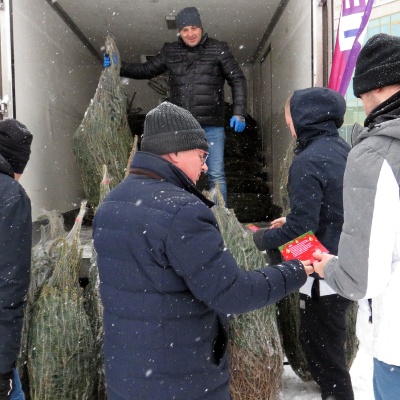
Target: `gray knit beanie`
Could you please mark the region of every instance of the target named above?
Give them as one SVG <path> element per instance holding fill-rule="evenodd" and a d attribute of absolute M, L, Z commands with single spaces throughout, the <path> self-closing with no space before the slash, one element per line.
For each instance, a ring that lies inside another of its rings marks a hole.
<path fill-rule="evenodd" d="M 202 24 L 198 10 L 194 7 L 187 7 L 183 9 L 177 14 L 175 19 L 178 31 L 180 32 L 184 27 L 189 26 L 195 26 L 201 28 L 202 28 Z"/>
<path fill-rule="evenodd" d="M 141 142 L 141 150 L 160 155 L 195 149 L 200 149 L 207 151 L 209 146 L 207 142 L 205 133 L 199 124 L 189 111 L 168 102 L 163 102 L 157 107 L 149 112 L 146 116 L 144 127 L 144 131 Z"/>
<path fill-rule="evenodd" d="M 400 83 L 400 37 L 392 36 L 384 33 L 380 33 L 371 37 L 365 44 L 361 50 L 357 58 L 353 82 L 353 87 L 354 95 L 359 98 L 361 93 L 363 94 L 375 89 L 391 85 Z"/>

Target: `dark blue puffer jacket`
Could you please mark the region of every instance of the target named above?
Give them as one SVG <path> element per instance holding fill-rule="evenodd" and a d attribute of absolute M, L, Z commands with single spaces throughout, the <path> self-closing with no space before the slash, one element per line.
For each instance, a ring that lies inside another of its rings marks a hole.
<path fill-rule="evenodd" d="M 24 189 L 14 178 L 14 173 L 9 163 L 0 154 L 0 373 L 7 373 L 15 366 L 20 348 L 20 344 L 26 295 L 29 287 L 32 240 L 32 229 L 31 202 Z"/>
<path fill-rule="evenodd" d="M 227 314 L 247 312 L 274 302 L 302 286 L 307 279 L 303 266 L 297 261 L 249 272 L 239 268 L 224 243 L 210 207 L 212 203 L 206 200 L 182 171 L 159 156 L 137 151 L 131 166 L 145 173 L 130 175 L 109 194 L 96 213 L 93 224 L 94 245 L 98 255 L 101 297 L 104 307 L 104 347 L 108 400 L 134 399 L 147 400 L 168 399 L 185 400 L 206 399 L 229 400 L 229 372 L 227 356 Z"/>
<path fill-rule="evenodd" d="M 346 106 L 343 96 L 332 90 L 325 88 L 312 88 L 294 91 L 290 103 L 291 115 L 297 136 L 296 156 L 293 160 L 289 170 L 289 191 L 291 211 L 286 222 L 281 228 L 261 230 L 254 235 L 254 240 L 258 248 L 263 250 L 275 249 L 300 235 L 312 230 L 331 254 L 337 254 L 338 244 L 343 223 L 343 177 L 350 146 L 339 136 L 338 129 L 342 124 Z"/>

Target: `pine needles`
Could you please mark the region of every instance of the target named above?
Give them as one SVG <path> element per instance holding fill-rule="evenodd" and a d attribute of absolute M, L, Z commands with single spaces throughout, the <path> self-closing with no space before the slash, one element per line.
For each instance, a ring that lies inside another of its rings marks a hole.
<path fill-rule="evenodd" d="M 231 393 L 233 400 L 274 400 L 279 398 L 283 368 L 283 355 L 276 320 L 275 305 L 271 305 L 255 311 L 230 317 L 230 357 L 231 379 Z M 265 266 L 265 261 L 263 256 L 257 249 L 250 234 L 244 230 L 233 212 L 225 208 L 221 197 L 218 201 L 220 205 L 212 208 L 218 222 L 225 244 L 229 248 L 238 264 L 245 270 L 251 270 Z"/>
<path fill-rule="evenodd" d="M 31 399 L 36 400 L 52 400 L 57 398 L 82 400 L 89 399 L 92 392 L 93 350 L 93 338 L 88 317 L 84 308 L 82 289 L 79 285 L 79 272 L 81 264 L 81 250 L 78 241 L 83 217 L 87 202 L 83 202 L 74 226 L 69 235 L 58 240 L 55 250 L 56 256 L 56 263 L 52 275 L 44 284 L 34 305 L 31 321 L 28 350 L 28 365 Z"/>
<path fill-rule="evenodd" d="M 121 88 L 119 75 L 120 65 L 120 58 L 118 50 L 112 38 L 107 36 L 106 43 L 106 52 L 110 55 L 111 65 L 102 72 L 97 90 L 85 114 L 84 119 L 74 135 L 74 151 L 80 170 L 85 194 L 89 204 L 94 207 L 99 203 L 99 185 L 102 175 L 103 165 L 106 165 L 111 176 L 110 184 L 112 189 L 124 178 L 125 168 L 132 145 L 132 136 L 128 125 L 127 112 L 127 99 Z"/>

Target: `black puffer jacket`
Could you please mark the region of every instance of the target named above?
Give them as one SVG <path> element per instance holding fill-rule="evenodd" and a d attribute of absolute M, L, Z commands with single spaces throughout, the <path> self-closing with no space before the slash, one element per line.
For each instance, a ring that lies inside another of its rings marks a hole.
<path fill-rule="evenodd" d="M 225 79 L 232 89 L 233 107 L 233 115 L 239 115 L 246 116 L 247 98 L 247 89 L 245 77 L 239 65 L 230 50 L 227 43 L 210 38 L 204 35 L 199 45 L 192 47 L 188 46 L 180 39 L 173 43 L 166 43 L 158 54 L 145 63 L 121 63 L 120 76 L 135 79 L 150 79 L 167 71 L 169 76 L 170 96 L 169 101 L 190 111 L 202 126 L 224 126 L 224 85 Z"/>
<path fill-rule="evenodd" d="M 32 237 L 31 205 L 28 197 L 21 185 L 15 180 L 13 170 L 7 161 L 0 154 L 0 373 L 9 372 L 15 365 L 19 350 L 23 319 L 23 314 L 26 294 L 29 286 Z"/>

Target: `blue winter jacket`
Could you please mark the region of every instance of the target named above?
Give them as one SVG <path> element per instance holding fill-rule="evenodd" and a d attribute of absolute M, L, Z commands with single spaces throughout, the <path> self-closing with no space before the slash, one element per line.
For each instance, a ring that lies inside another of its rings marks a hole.
<path fill-rule="evenodd" d="M 97 211 L 93 223 L 94 244 L 98 255 L 101 297 L 104 307 L 104 348 L 108 400 L 134 399 L 147 400 L 167 399 L 184 400 L 206 399 L 229 400 L 229 372 L 227 356 L 227 314 L 247 312 L 277 301 L 302 286 L 306 280 L 304 269 L 299 260 L 250 272 L 240 269 L 224 243 L 210 207 L 214 204 L 205 199 L 183 172 L 159 156 L 137 151 L 132 164 L 135 172 L 111 191 Z"/>
<path fill-rule="evenodd" d="M 289 169 L 289 178 L 288 182 L 291 212 L 286 217 L 286 224 L 279 228 L 257 231 L 253 237 L 259 250 L 275 249 L 293 239 L 311 230 L 331 254 L 337 254 L 339 240 L 343 223 L 343 177 L 350 146 L 339 136 L 338 129 L 342 124 L 346 106 L 343 96 L 333 90 L 325 88 L 311 88 L 294 91 L 290 104 L 291 115 L 297 136 L 297 142 L 296 155 Z"/>
<path fill-rule="evenodd" d="M 31 249 L 32 245 L 32 229 L 31 206 L 30 200 L 22 186 L 14 178 L 14 173 L 9 163 L 0 154 L 0 373 L 10 372 L 15 365 L 20 349 L 20 344 L 26 295 L 28 290 L 30 279 Z"/>

